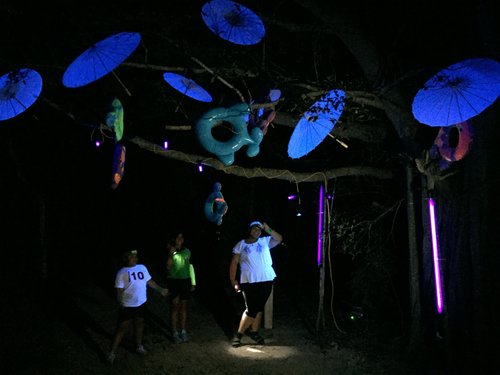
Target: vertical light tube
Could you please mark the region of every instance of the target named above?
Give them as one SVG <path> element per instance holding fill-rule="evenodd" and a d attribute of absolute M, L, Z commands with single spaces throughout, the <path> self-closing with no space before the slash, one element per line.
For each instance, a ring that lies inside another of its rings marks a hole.
<path fill-rule="evenodd" d="M 318 222 L 318 231 L 317 254 L 317 262 L 318 266 L 320 266 L 322 262 L 323 237 L 323 229 L 324 207 L 324 189 L 323 185 L 320 185 L 319 195 L 319 199 Z"/>
<path fill-rule="evenodd" d="M 429 210 L 431 229 L 431 235 L 433 254 L 433 259 L 435 282 L 436 296 L 437 310 L 440 315 L 443 310 L 443 300 L 442 291 L 441 274 L 439 262 L 439 248 L 437 231 L 436 227 L 435 206 L 434 200 L 430 197 L 428 203 Z"/>

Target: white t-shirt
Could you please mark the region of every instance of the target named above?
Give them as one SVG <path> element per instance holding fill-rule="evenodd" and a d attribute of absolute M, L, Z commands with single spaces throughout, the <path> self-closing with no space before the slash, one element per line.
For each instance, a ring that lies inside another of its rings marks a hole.
<path fill-rule="evenodd" d="M 145 266 L 141 264 L 137 264 L 136 266 L 130 267 L 123 267 L 118 272 L 115 279 L 115 288 L 124 288 L 123 297 L 121 303 L 123 307 L 138 307 L 147 301 L 147 283 L 151 278 L 150 274 Z"/>
<path fill-rule="evenodd" d="M 237 243 L 233 249 L 233 254 L 240 254 L 240 283 L 251 283 L 267 281 L 272 281 L 276 276 L 275 272 L 272 266 L 272 260 L 270 252 L 269 243 L 272 237 L 268 236 L 264 237 L 260 237 L 255 243 L 249 244 L 242 240 Z"/>

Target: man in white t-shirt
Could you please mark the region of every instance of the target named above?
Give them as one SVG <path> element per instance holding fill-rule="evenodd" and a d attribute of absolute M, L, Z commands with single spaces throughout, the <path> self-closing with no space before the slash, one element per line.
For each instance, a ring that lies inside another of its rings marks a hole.
<path fill-rule="evenodd" d="M 116 274 L 115 282 L 115 286 L 117 293 L 117 297 L 120 307 L 118 314 L 118 324 L 112 344 L 111 350 L 108 356 L 108 360 L 112 365 L 116 355 L 116 351 L 120 343 L 132 322 L 134 326 L 134 334 L 136 345 L 136 353 L 143 355 L 146 351 L 142 344 L 142 340 L 144 325 L 144 317 L 145 303 L 147 300 L 147 285 L 159 292 L 164 296 L 168 295 L 168 290 L 159 286 L 151 277 L 147 269 L 144 265 L 138 263 L 137 250 L 131 250 L 123 253 L 123 260 L 125 264 Z"/>

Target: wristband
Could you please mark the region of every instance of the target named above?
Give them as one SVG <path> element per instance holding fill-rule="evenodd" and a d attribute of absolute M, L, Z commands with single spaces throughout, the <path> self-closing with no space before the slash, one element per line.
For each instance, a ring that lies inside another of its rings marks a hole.
<path fill-rule="evenodd" d="M 270 228 L 266 229 L 266 231 L 268 234 L 272 234 L 271 233 L 273 230 Z"/>

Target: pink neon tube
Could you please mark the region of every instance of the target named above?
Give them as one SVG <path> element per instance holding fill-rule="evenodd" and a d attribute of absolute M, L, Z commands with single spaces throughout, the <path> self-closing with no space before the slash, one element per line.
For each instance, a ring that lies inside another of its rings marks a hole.
<path fill-rule="evenodd" d="M 322 184 L 320 187 L 319 195 L 319 199 L 318 222 L 318 232 L 317 255 L 317 262 L 318 266 L 321 265 L 322 261 L 323 236 L 323 231 L 324 203 L 324 188 Z"/>
<path fill-rule="evenodd" d="M 439 262 L 439 248 L 437 232 L 436 228 L 435 209 L 435 204 L 433 199 L 429 197 L 429 204 L 428 202 L 430 219 L 431 229 L 431 235 L 433 254 L 434 273 L 435 279 L 436 296 L 437 310 L 440 315 L 443 310 L 442 283 L 441 285 L 441 274 Z"/>

